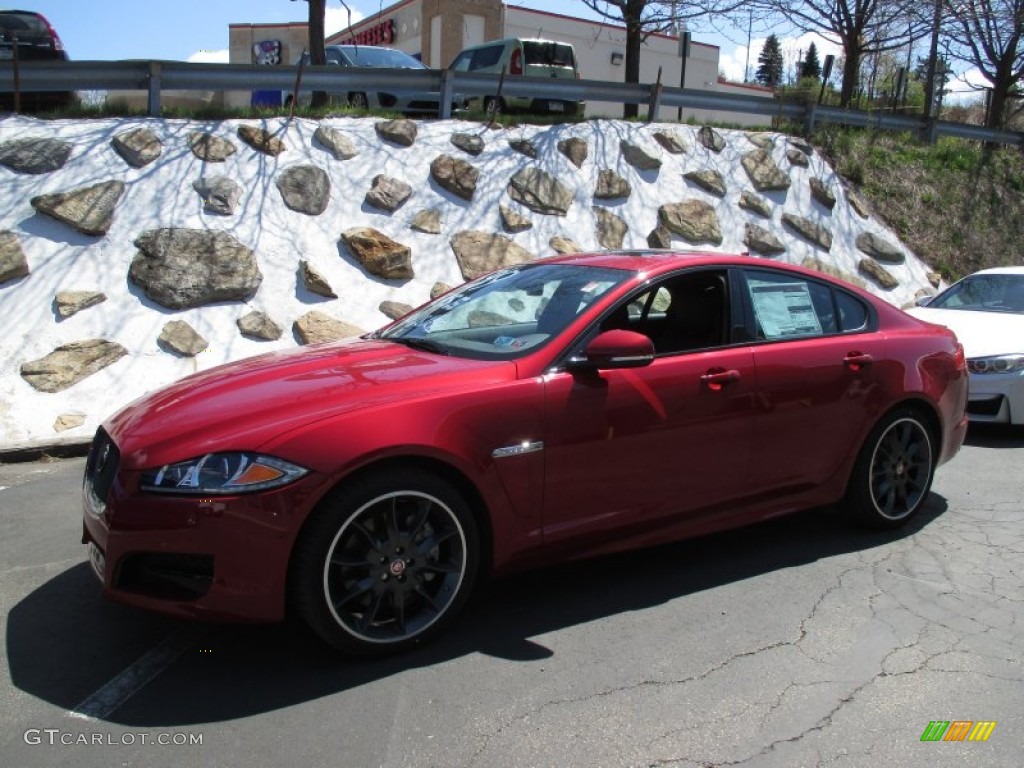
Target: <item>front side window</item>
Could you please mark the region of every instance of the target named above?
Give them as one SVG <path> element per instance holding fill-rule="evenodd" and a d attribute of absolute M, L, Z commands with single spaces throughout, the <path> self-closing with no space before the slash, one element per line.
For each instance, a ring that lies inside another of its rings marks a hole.
<path fill-rule="evenodd" d="M 522 266 L 498 271 L 461 287 L 402 319 L 374 336 L 441 353 L 477 359 L 513 359 L 540 348 L 561 334 L 568 326 L 606 293 L 630 278 L 634 274 L 626 270 L 558 264 Z"/>
<path fill-rule="evenodd" d="M 481 48 L 473 52 L 469 68 L 470 71 L 474 71 L 494 67 L 499 64 L 504 48 L 500 45 Z"/>

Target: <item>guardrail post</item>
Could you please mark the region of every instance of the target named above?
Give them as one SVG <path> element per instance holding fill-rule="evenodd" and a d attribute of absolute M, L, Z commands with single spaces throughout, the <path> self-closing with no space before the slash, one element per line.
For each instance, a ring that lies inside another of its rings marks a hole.
<path fill-rule="evenodd" d="M 934 145 L 936 143 L 938 132 L 938 119 L 931 117 L 925 121 L 921 133 L 921 138 L 930 145 Z"/>
<path fill-rule="evenodd" d="M 161 64 L 159 61 L 150 61 L 148 75 L 148 112 L 150 116 L 160 116 L 160 111 Z"/>
<path fill-rule="evenodd" d="M 807 106 L 805 117 L 805 135 L 808 137 L 812 136 L 814 132 L 816 119 L 816 104 L 810 102 Z"/>
<path fill-rule="evenodd" d="M 450 69 L 443 69 L 441 73 L 440 106 L 439 115 L 440 119 L 451 119 L 451 108 L 454 90 L 453 85 L 452 74 Z"/>

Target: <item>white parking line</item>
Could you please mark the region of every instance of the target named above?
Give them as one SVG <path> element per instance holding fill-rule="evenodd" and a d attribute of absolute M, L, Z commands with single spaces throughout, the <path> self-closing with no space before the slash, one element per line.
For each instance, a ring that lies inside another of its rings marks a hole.
<path fill-rule="evenodd" d="M 209 631 L 208 627 L 190 625 L 176 631 L 85 699 L 68 713 L 72 717 L 90 720 L 105 719 L 197 643 L 201 637 Z"/>

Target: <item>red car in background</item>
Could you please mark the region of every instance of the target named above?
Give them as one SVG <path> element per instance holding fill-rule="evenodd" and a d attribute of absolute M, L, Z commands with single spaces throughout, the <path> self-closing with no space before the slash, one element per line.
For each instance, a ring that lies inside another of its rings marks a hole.
<path fill-rule="evenodd" d="M 0 63 L 29 63 L 41 61 L 67 61 L 68 56 L 60 37 L 47 19 L 41 13 L 19 10 L 0 10 Z M 74 91 L 30 92 L 20 92 L 20 107 L 22 111 L 39 111 L 72 107 L 78 100 Z M 14 92 L 0 92 L 0 110 L 10 110 L 14 108 Z"/>
<path fill-rule="evenodd" d="M 928 494 L 935 468 L 955 455 L 966 433 L 967 374 L 963 352 L 952 331 L 916 319 L 863 291 L 815 272 L 747 257 L 659 252 L 623 252 L 556 257 L 503 269 L 470 282 L 364 338 L 259 356 L 203 372 L 139 399 L 105 421 L 93 442 L 84 476 L 84 540 L 108 597 L 182 617 L 278 621 L 288 602 L 323 639 L 348 652 L 371 654 L 402 650 L 441 629 L 456 615 L 481 577 L 704 534 L 811 507 L 841 503 L 857 521 L 882 528 L 902 525 L 918 511 Z"/>

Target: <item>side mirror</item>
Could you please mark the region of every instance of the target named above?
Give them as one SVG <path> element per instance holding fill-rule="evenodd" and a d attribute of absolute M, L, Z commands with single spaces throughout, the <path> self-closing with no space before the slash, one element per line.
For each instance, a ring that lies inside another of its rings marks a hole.
<path fill-rule="evenodd" d="M 573 359 L 570 364 L 572 368 L 607 369 L 618 369 L 642 367 L 649 365 L 653 361 L 655 352 L 652 340 L 643 334 L 627 330 L 615 329 L 601 333 L 591 340 L 585 349 L 582 357 Z"/>

